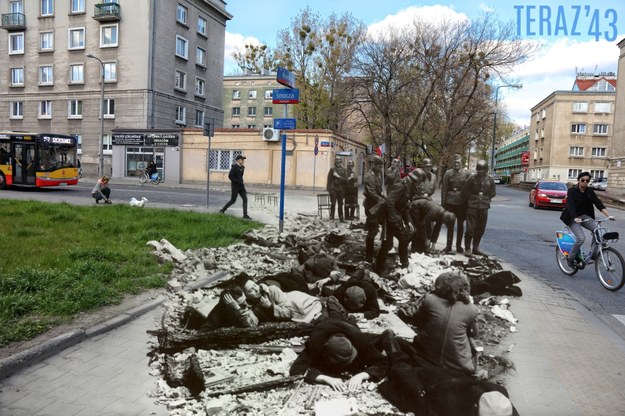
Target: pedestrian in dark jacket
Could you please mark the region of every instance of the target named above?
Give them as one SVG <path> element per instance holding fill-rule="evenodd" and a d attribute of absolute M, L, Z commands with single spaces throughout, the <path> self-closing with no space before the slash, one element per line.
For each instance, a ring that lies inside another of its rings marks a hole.
<path fill-rule="evenodd" d="M 380 381 L 386 374 L 388 363 L 387 358 L 375 348 L 370 337 L 362 333 L 357 326 L 343 320 L 331 318 L 320 322 L 314 327 L 306 344 L 305 348 L 292 365 L 290 371 L 290 375 L 306 375 L 305 380 L 310 383 L 326 384 L 339 391 L 357 390 L 364 380 Z M 347 372 L 353 376 L 345 383 L 341 377 L 342 372 Z"/>
<path fill-rule="evenodd" d="M 582 227 L 586 228 L 592 232 L 596 227 L 594 207 L 597 207 L 608 219 L 615 220 L 608 213 L 607 209 L 597 196 L 594 190 L 588 186 L 591 176 L 589 172 L 583 172 L 578 175 L 578 184 L 570 188 L 567 193 L 567 204 L 560 217 L 560 218 L 571 230 L 575 236 L 575 242 L 569 253 L 567 260 L 570 266 L 574 265 L 575 259 L 579 251 L 585 240 L 585 236 Z"/>
<path fill-rule="evenodd" d="M 371 283 L 353 278 L 351 278 L 339 286 L 334 293 L 334 297 L 338 299 L 350 316 L 357 318 L 373 319 L 379 316 L 380 311 L 376 289 Z"/>
<path fill-rule="evenodd" d="M 243 218 L 248 219 L 252 219 L 248 216 L 247 205 L 247 193 L 244 184 L 243 177 L 245 168 L 244 164 L 246 157 L 242 155 L 238 155 L 235 162 L 231 168 L 228 177 L 231 182 L 231 198 L 219 212 L 224 213 L 229 207 L 235 203 L 238 195 L 240 195 L 243 203 Z"/>

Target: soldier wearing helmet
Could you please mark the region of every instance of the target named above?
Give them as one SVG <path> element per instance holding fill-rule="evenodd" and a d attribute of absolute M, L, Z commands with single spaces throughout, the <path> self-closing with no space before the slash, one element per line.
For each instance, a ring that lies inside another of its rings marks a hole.
<path fill-rule="evenodd" d="M 431 199 L 431 197 L 434 193 L 436 189 L 436 175 L 432 172 L 433 166 L 431 159 L 427 158 L 422 160 L 421 168 L 426 176 L 417 187 L 417 191 L 416 196 Z"/>
<path fill-rule="evenodd" d="M 345 219 L 349 220 L 353 220 L 355 217 L 356 209 L 359 209 L 358 202 L 358 179 L 355 172 L 355 162 L 349 158 L 347 166 L 347 180 L 344 187 L 345 207 Z"/>
<path fill-rule="evenodd" d="M 400 169 L 400 158 L 395 158 L 391 161 L 391 165 L 386 171 L 385 180 L 385 184 L 387 193 L 392 189 L 393 185 L 401 180 Z"/>
<path fill-rule="evenodd" d="M 455 154 L 452 169 L 447 170 L 444 175 L 442 182 L 441 195 L 441 204 L 446 210 L 455 214 L 457 223 L 456 244 L 456 251 L 461 254 L 464 250 L 462 244 L 464 232 L 464 224 L 466 220 L 466 205 L 464 200 L 462 199 L 461 192 L 464 185 L 469 176 L 469 172 L 462 167 L 462 162 L 460 154 Z M 452 252 L 452 243 L 448 239 L 448 243 L 444 250 L 446 252 Z"/>
<path fill-rule="evenodd" d="M 470 176 L 465 183 L 462 190 L 462 196 L 467 205 L 467 231 L 465 235 L 465 249 L 468 254 L 472 244 L 472 253 L 478 255 L 484 254 L 479 249 L 480 242 L 485 231 L 491 199 L 496 195 L 496 190 L 494 180 L 488 173 L 488 163 L 483 160 L 478 160 L 476 167 L 476 173 Z"/>
<path fill-rule="evenodd" d="M 384 161 L 380 156 L 374 155 L 371 160 L 369 170 L 365 176 L 364 183 L 364 190 L 363 194 L 364 198 L 363 204 L 366 216 L 365 229 L 367 232 L 365 252 L 365 260 L 371 264 L 373 260 L 375 248 L 375 237 L 379 231 L 380 220 L 384 214 L 384 204 L 385 198 L 383 195 L 383 169 Z"/>
<path fill-rule="evenodd" d="M 347 171 L 345 167 L 343 167 L 343 159 L 339 156 L 335 156 L 335 166 L 329 170 L 327 178 L 327 191 L 329 192 L 331 205 L 330 212 L 330 219 L 335 219 L 335 207 L 338 208 L 338 216 L 340 221 L 344 223 L 344 209 L 343 205 L 344 199 L 344 189 L 347 182 Z"/>

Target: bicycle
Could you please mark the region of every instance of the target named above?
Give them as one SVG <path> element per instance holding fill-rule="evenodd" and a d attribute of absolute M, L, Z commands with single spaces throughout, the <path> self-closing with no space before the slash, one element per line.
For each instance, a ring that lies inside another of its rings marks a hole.
<path fill-rule="evenodd" d="M 150 177 L 150 175 L 145 171 L 139 176 L 139 180 L 141 184 L 142 185 L 149 181 L 153 184 L 158 185 L 161 181 L 160 175 L 157 172 L 155 178 Z"/>
<path fill-rule="evenodd" d="M 602 223 L 608 219 L 593 220 L 599 225 L 592 232 L 591 250 L 585 253 L 581 247 L 573 267 L 568 264 L 568 255 L 575 241 L 575 237 L 568 226 L 560 231 L 556 231 L 556 258 L 558 266 L 563 273 L 570 276 L 581 270 L 588 264 L 595 264 L 595 271 L 598 279 L 605 288 L 612 291 L 616 291 L 622 288 L 625 283 L 624 275 L 625 271 L 625 262 L 622 255 L 615 249 L 609 245 L 618 241 L 619 236 L 618 232 L 610 232 L 603 227 Z"/>

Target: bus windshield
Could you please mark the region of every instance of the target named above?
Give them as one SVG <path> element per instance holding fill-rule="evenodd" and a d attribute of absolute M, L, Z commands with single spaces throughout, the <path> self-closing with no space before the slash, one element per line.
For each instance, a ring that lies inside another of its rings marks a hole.
<path fill-rule="evenodd" d="M 74 138 L 50 137 L 44 136 L 42 142 L 39 158 L 40 164 L 40 169 L 44 171 L 50 171 L 63 168 L 77 167 L 77 150 Z"/>

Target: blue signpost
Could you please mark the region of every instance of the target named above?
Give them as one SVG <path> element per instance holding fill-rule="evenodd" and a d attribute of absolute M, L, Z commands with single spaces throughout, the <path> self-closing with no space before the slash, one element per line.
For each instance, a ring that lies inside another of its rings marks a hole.
<path fill-rule="evenodd" d="M 296 120 L 287 118 L 287 114 L 288 104 L 294 104 L 299 102 L 299 90 L 295 89 L 295 75 L 284 68 L 278 66 L 277 73 L 277 82 L 289 88 L 287 89 L 277 89 L 273 91 L 273 103 L 284 103 L 284 118 L 280 119 L 274 119 L 274 128 L 282 130 L 292 130 L 296 128 Z M 286 166 L 286 147 L 287 135 L 282 133 L 281 166 L 279 221 L 279 233 L 283 233 L 284 211 L 285 176 Z"/>

